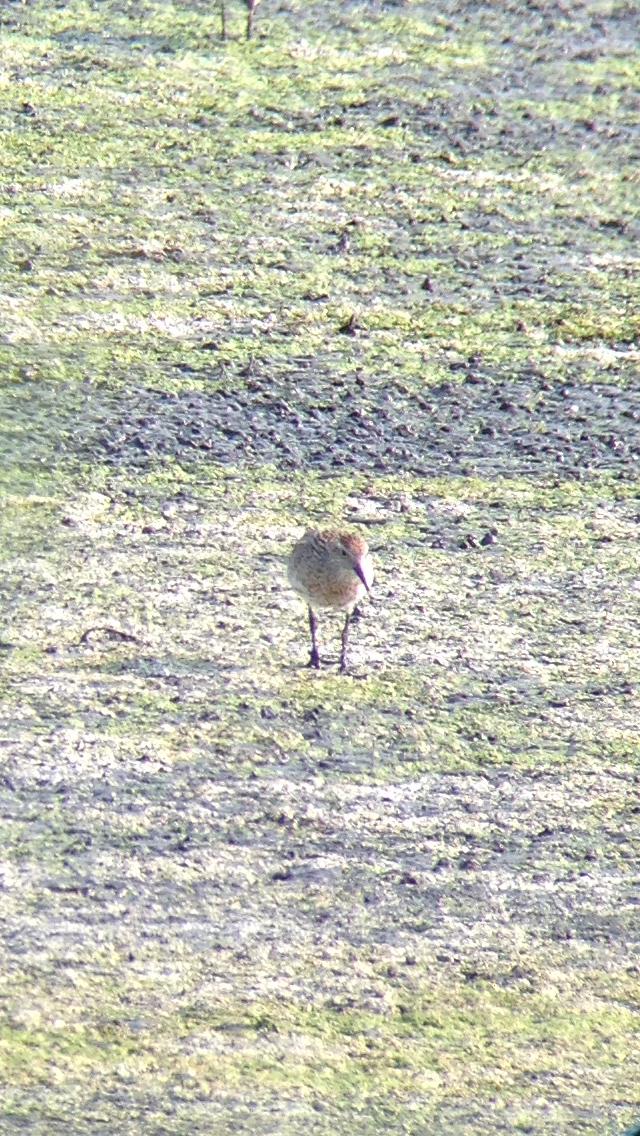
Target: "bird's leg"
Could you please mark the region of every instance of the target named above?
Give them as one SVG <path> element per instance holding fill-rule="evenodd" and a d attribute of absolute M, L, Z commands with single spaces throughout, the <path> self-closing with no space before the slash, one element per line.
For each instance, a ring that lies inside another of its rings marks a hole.
<path fill-rule="evenodd" d="M 346 656 L 351 618 L 351 612 L 348 611 L 346 615 L 345 622 L 342 633 L 342 646 L 340 658 L 340 673 L 344 673 L 346 669 Z"/>
<path fill-rule="evenodd" d="M 227 17 L 225 0 L 220 0 L 221 35 L 222 42 L 226 42 L 227 38 Z"/>
<path fill-rule="evenodd" d="M 309 617 L 309 625 L 311 636 L 311 641 L 312 645 L 310 657 L 308 665 L 313 668 L 319 668 L 319 657 L 316 639 L 317 623 L 317 619 L 310 605 L 308 609 Z"/>
<path fill-rule="evenodd" d="M 258 6 L 259 0 L 247 0 L 247 10 L 248 8 L 246 31 L 246 39 L 250 40 L 252 36 L 254 14 L 256 6 Z"/>

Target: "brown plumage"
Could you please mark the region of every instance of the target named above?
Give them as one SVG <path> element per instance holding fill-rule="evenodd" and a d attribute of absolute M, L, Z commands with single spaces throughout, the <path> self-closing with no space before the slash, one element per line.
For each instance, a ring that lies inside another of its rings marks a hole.
<path fill-rule="evenodd" d="M 326 608 L 346 611 L 339 670 L 346 670 L 346 655 L 350 623 L 355 606 L 370 589 L 373 582 L 373 567 L 367 544 L 359 534 L 334 530 L 308 530 L 291 551 L 288 563 L 288 578 L 292 587 L 308 605 L 312 648 L 308 665 L 319 667 L 319 657 L 316 640 L 317 622 L 315 610 Z"/>

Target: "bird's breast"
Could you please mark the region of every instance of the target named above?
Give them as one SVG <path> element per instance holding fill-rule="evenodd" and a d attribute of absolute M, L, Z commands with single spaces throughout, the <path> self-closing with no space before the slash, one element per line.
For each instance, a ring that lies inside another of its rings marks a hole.
<path fill-rule="evenodd" d="M 319 608 L 347 609 L 361 600 L 366 593 L 366 588 L 358 577 L 352 572 L 337 576 L 326 573 L 309 565 L 297 565 L 291 561 L 288 572 L 289 583 L 299 596 L 312 607 Z"/>

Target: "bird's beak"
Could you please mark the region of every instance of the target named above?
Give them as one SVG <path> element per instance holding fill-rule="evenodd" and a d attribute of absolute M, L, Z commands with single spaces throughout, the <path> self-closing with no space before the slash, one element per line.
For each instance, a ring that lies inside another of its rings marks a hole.
<path fill-rule="evenodd" d="M 354 571 L 360 580 L 366 588 L 367 593 L 370 593 L 370 589 L 362 569 L 360 565 L 356 564 L 354 567 Z"/>

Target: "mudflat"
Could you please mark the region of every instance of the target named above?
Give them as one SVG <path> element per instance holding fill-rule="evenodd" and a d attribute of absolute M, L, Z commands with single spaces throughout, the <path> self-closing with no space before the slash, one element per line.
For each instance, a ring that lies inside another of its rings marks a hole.
<path fill-rule="evenodd" d="M 246 9 L 228 5 L 228 41 L 211 3 L 68 3 L 7 3 L 2 9 L 0 412 L 2 571 L 1 873 L 1 1133 L 148 1136 L 206 1133 L 475 1136 L 509 1133 L 616 1135 L 640 1116 L 640 711 L 639 26 L 636 4 L 427 4 L 261 3 L 250 43 L 243 38 Z M 374 553 L 376 584 L 352 641 L 349 674 L 338 675 L 339 618 L 327 617 L 319 672 L 306 670 L 305 610 L 286 585 L 286 554 L 307 525 L 360 530 Z"/>

